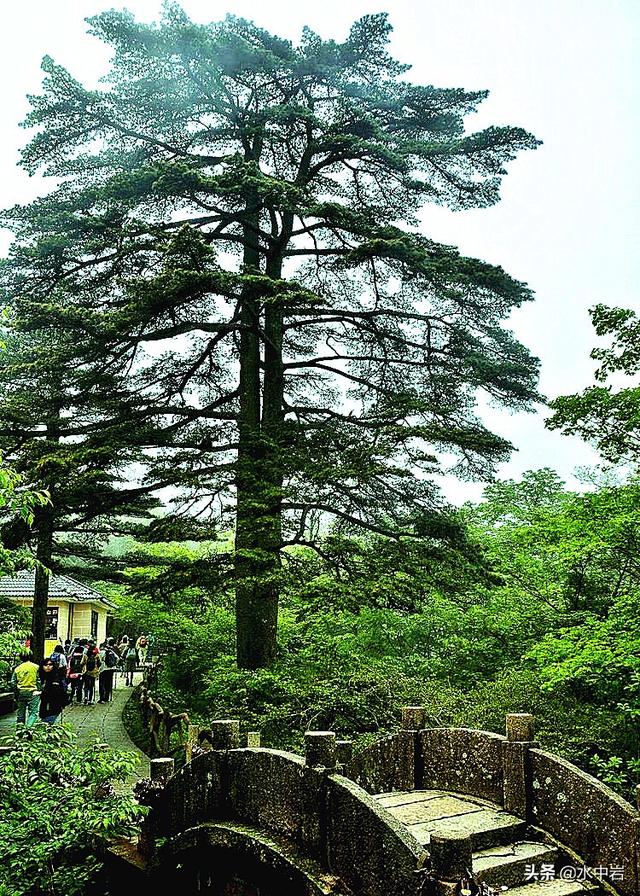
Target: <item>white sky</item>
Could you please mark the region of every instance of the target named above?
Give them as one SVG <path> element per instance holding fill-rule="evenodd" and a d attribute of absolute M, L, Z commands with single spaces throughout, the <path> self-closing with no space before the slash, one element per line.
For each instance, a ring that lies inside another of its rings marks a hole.
<path fill-rule="evenodd" d="M 511 323 L 518 337 L 542 360 L 541 391 L 550 397 L 580 390 L 591 383 L 594 366 L 588 355 L 595 341 L 587 311 L 596 301 L 640 309 L 639 199 L 640 77 L 640 0 L 393 0 L 322 0 L 318 3 L 242 0 L 183 0 L 184 9 L 195 21 L 215 21 L 229 12 L 248 18 L 278 35 L 296 40 L 305 23 L 326 38 L 344 39 L 353 20 L 367 13 L 388 10 L 393 26 L 392 53 L 414 67 L 408 76 L 417 83 L 492 91 L 473 121 L 474 127 L 507 124 L 523 126 L 545 142 L 536 152 L 523 153 L 510 167 L 501 202 L 493 209 L 454 213 L 430 206 L 424 215 L 425 231 L 430 237 L 459 246 L 463 252 L 500 265 L 535 289 L 537 298 L 514 315 Z M 0 82 L 4 85 L 0 112 L 1 206 L 27 201 L 43 190 L 43 184 L 15 167 L 26 134 L 17 126 L 27 111 L 26 93 L 39 91 L 41 58 L 46 52 L 84 83 L 94 83 L 107 68 L 108 50 L 86 34 L 84 18 L 110 7 L 128 6 L 142 21 L 159 17 L 160 0 L 130 0 L 125 4 L 103 0 L 25 0 L 3 8 L 3 28 L 0 37 Z M 499 471 L 501 476 L 518 477 L 525 470 L 551 465 L 574 486 L 573 468 L 598 461 L 596 454 L 580 441 L 544 430 L 542 409 L 535 415 L 510 415 L 488 410 L 486 422 L 513 442 L 519 451 Z M 479 496 L 481 487 L 448 482 L 444 490 L 454 500 Z"/>

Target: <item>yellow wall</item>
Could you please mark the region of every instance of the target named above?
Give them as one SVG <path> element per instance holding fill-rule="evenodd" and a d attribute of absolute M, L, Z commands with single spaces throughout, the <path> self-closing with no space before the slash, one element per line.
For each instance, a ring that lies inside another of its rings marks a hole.
<path fill-rule="evenodd" d="M 96 640 L 98 644 L 105 640 L 106 635 L 107 610 L 102 604 L 84 603 L 77 603 L 52 599 L 47 606 L 59 608 L 58 617 L 58 639 L 45 641 L 45 655 L 50 654 L 57 642 L 61 643 L 68 638 L 91 638 L 91 611 L 95 610 L 98 614 L 98 626 Z M 28 608 L 32 606 L 32 599 L 16 599 L 16 602 Z"/>

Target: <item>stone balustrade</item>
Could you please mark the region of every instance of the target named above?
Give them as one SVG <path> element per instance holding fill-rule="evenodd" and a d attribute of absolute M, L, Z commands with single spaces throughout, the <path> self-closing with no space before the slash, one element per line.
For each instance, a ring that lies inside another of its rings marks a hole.
<path fill-rule="evenodd" d="M 537 748 L 532 715 L 524 713 L 507 714 L 505 735 L 464 728 L 427 728 L 424 707 L 407 707 L 403 710 L 401 731 L 381 739 L 354 756 L 352 741 L 338 739 L 332 731 L 305 732 L 305 756 L 260 747 L 260 733 L 252 731 L 241 737 L 239 720 L 218 719 L 201 731 L 190 725 L 186 745 L 188 762 L 174 775 L 169 763 L 152 767 L 155 778 L 167 782 L 152 812 L 146 837 L 179 838 L 186 830 L 204 824 L 240 824 L 287 839 L 325 871 L 335 875 L 356 893 L 389 896 L 425 893 L 429 880 L 455 881 L 469 868 L 471 844 L 462 837 L 433 836 L 428 854 L 407 830 L 373 798 L 376 794 L 416 790 L 444 791 L 489 801 L 542 830 L 592 868 L 605 867 L 623 869 L 613 888 L 623 896 L 640 896 L 640 812 L 600 782 L 567 761 Z M 159 752 L 166 748 L 175 725 L 188 725 L 187 714 L 169 715 L 142 689 L 141 706 Z M 218 830 L 216 842 L 241 836 Z"/>

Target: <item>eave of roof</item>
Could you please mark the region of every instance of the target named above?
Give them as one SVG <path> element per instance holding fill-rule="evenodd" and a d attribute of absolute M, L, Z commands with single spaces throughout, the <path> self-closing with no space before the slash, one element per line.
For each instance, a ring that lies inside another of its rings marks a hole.
<path fill-rule="evenodd" d="M 49 599 L 54 600 L 63 600 L 76 603 L 100 603 L 109 608 L 113 608 L 117 606 L 114 602 L 97 590 L 78 581 L 69 576 L 58 574 L 51 574 L 49 582 Z M 7 598 L 33 600 L 35 585 L 35 570 L 22 570 L 14 575 L 0 578 L 0 595 Z"/>

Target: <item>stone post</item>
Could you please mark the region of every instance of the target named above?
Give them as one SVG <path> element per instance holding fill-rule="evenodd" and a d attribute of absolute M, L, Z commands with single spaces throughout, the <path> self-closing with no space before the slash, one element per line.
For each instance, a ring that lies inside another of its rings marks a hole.
<path fill-rule="evenodd" d="M 247 747 L 252 748 L 256 748 L 261 746 L 261 731 L 251 731 L 247 733 Z"/>
<path fill-rule="evenodd" d="M 150 807 L 150 813 L 143 819 L 138 837 L 138 849 L 145 857 L 149 866 L 154 865 L 157 857 L 156 843 L 157 839 L 156 832 L 157 821 L 155 811 L 160 797 L 169 779 L 175 773 L 175 762 L 173 758 L 167 757 L 150 759 L 150 778 L 141 780 L 137 783 L 134 789 L 136 796 L 141 803 Z"/>
<path fill-rule="evenodd" d="M 150 776 L 151 780 L 159 780 L 165 782 L 175 773 L 175 762 L 173 758 L 167 757 L 150 759 Z"/>
<path fill-rule="evenodd" d="M 426 708 L 421 706 L 406 706 L 401 709 L 402 715 L 401 730 L 398 735 L 398 757 L 397 761 L 398 773 L 398 788 L 407 790 L 422 789 L 424 763 L 422 738 L 420 732 L 425 729 L 426 717 Z"/>
<path fill-rule="evenodd" d="M 313 732 L 305 732 L 305 751 L 306 765 L 312 767 L 320 767 L 331 770 L 335 769 L 337 761 L 336 738 L 335 732 L 315 731 Z"/>
<path fill-rule="evenodd" d="M 336 746 L 337 760 L 340 765 L 345 765 L 352 759 L 353 753 L 353 740 L 336 740 Z"/>
<path fill-rule="evenodd" d="M 432 874 L 437 880 L 450 881 L 457 881 L 471 871 L 472 865 L 472 845 L 470 837 L 451 834 L 433 833 L 430 840 L 429 847 Z"/>
<path fill-rule="evenodd" d="M 426 709 L 420 706 L 406 706 L 401 709 L 402 717 L 402 729 L 408 731 L 419 731 L 425 727 Z"/>
<path fill-rule="evenodd" d="M 211 743 L 212 749 L 219 750 L 225 750 L 234 749 L 239 747 L 240 739 L 239 732 L 240 724 L 238 720 L 234 720 L 224 719 L 211 721 Z"/>
<path fill-rule="evenodd" d="M 506 717 L 506 733 L 508 741 L 523 742 L 532 742 L 534 739 L 534 718 L 532 714 L 526 713 L 509 713 Z"/>
<path fill-rule="evenodd" d="M 189 763 L 193 760 L 194 747 L 197 748 L 198 744 L 198 737 L 199 731 L 198 727 L 190 723 L 189 722 L 185 747 L 185 762 Z"/>
<path fill-rule="evenodd" d="M 507 740 L 503 744 L 503 803 L 506 810 L 526 820 L 529 814 L 528 768 L 529 764 L 528 753 L 530 748 L 535 746 L 534 737 L 534 717 L 527 713 L 511 713 L 506 715 L 506 732 Z"/>

